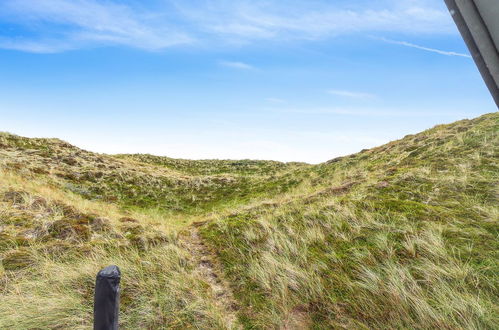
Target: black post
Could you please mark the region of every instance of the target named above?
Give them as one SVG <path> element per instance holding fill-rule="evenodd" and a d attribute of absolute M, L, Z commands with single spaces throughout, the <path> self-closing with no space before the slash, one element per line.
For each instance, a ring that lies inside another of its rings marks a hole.
<path fill-rule="evenodd" d="M 118 330 L 119 299 L 120 293 L 119 286 L 121 274 L 119 268 L 113 265 L 103 269 L 97 274 L 96 281 L 94 301 L 94 330 Z"/>

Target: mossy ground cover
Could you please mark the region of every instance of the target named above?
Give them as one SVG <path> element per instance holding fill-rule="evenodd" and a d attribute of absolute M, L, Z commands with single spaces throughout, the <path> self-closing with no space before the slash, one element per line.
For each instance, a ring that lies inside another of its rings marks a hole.
<path fill-rule="evenodd" d="M 498 324 L 499 278 L 498 199 L 499 115 L 489 114 L 478 118 L 439 126 L 385 145 L 317 165 L 244 160 L 240 161 L 216 160 L 191 161 L 146 155 L 106 155 L 87 152 L 56 139 L 30 139 L 0 132 L 0 282 L 0 328 L 87 328 L 91 326 L 93 282 L 97 270 L 109 264 L 118 264 L 123 271 L 122 328 L 221 328 L 240 327 L 256 329 L 354 328 L 493 328 Z M 221 274 L 209 274 L 225 277 L 237 302 L 237 325 L 228 321 L 227 309 L 221 308 L 210 283 L 198 269 L 203 257 L 195 256 L 182 237 L 193 230 L 199 231 L 207 246 L 205 252 L 220 262 Z"/>

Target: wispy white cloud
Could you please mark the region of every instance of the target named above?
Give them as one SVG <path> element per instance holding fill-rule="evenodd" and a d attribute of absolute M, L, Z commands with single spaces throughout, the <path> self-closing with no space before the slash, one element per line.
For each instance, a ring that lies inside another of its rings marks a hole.
<path fill-rule="evenodd" d="M 220 61 L 219 64 L 223 66 L 236 69 L 247 70 L 252 70 L 256 69 L 255 67 L 249 64 L 243 62 L 233 61 Z"/>
<path fill-rule="evenodd" d="M 192 42 L 192 37 L 188 34 L 177 29 L 172 25 L 165 24 L 150 12 L 109 1 L 85 0 L 5 0 L 0 3 L 0 21 L 4 21 L 22 26 L 29 31 L 26 37 L 9 38 L 5 36 L 0 39 L 0 47 L 4 48 L 46 53 L 55 52 L 92 45 L 121 45 L 151 50 L 157 50 L 176 45 Z"/>
<path fill-rule="evenodd" d="M 393 44 L 404 46 L 417 49 L 423 50 L 429 52 L 436 53 L 441 55 L 450 56 L 456 56 L 460 57 L 473 58 L 468 54 L 451 51 L 448 51 L 432 48 L 427 47 L 418 45 L 405 41 L 391 40 L 392 39 L 382 38 L 376 37 L 375 39 L 388 43 Z"/>
<path fill-rule="evenodd" d="M 416 109 L 395 109 L 371 107 L 326 107 L 296 108 L 280 107 L 278 108 L 272 108 L 266 110 L 281 113 L 314 115 L 340 115 L 349 116 L 372 117 L 400 117 L 404 118 L 435 117 L 446 117 L 457 118 L 466 116 L 465 112 L 460 113 L 458 112 L 444 112 L 437 110 L 429 112 L 427 108 L 423 111 Z"/>
<path fill-rule="evenodd" d="M 393 0 L 373 1 L 361 0 L 357 2 L 317 0 L 313 1 L 293 0 L 286 1 L 250 0 L 167 0 L 146 2 L 109 0 L 1 0 L 0 5 L 0 22 L 21 26 L 24 30 L 20 37 L 12 37 L 0 31 L 0 47 L 35 52 L 55 52 L 71 49 L 106 45 L 120 45 L 149 50 L 158 50 L 179 45 L 202 43 L 212 46 L 219 43 L 242 44 L 260 40 L 313 40 L 347 34 L 383 32 L 444 34 L 455 33 L 455 28 L 448 13 L 443 5 L 432 0 Z"/>
<path fill-rule="evenodd" d="M 279 98 L 269 97 L 271 98 L 266 98 L 266 101 L 272 103 L 281 104 L 286 103 L 286 100 Z"/>
<path fill-rule="evenodd" d="M 345 90 L 330 90 L 326 93 L 333 95 L 351 98 L 362 99 L 371 99 L 376 97 L 376 95 L 369 93 L 358 92 Z"/>
<path fill-rule="evenodd" d="M 74 49 L 76 46 L 64 41 L 52 40 L 30 40 L 16 39 L 12 40 L 7 38 L 0 38 L 0 48 L 20 51 L 34 53 L 56 53 Z"/>
<path fill-rule="evenodd" d="M 248 0 L 195 0 L 190 2 L 176 1 L 177 9 L 187 18 L 194 21 L 206 31 L 230 38 L 251 40 L 258 39 L 318 39 L 343 34 L 369 32 L 427 33 L 436 34 L 455 33 L 455 28 L 449 14 L 443 5 L 434 1 L 422 0 L 398 0 L 345 2 L 325 1 L 298 1 L 292 0 L 284 2 L 280 1 Z"/>

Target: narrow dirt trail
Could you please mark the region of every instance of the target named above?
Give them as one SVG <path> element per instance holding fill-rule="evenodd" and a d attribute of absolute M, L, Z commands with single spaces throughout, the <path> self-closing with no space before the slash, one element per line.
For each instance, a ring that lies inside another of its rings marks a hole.
<path fill-rule="evenodd" d="M 225 322 L 229 329 L 243 329 L 237 320 L 237 313 L 239 308 L 229 284 L 223 277 L 222 272 L 222 266 L 215 256 L 203 242 L 195 225 L 195 224 L 190 226 L 185 234 L 181 238 L 182 242 L 185 247 L 191 254 L 196 266 L 196 270 L 211 288 L 213 294 L 216 299 L 216 305 L 224 317 Z"/>

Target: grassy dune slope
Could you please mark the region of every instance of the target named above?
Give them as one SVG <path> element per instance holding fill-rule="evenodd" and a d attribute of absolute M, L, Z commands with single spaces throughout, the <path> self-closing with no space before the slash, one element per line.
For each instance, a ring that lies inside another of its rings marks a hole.
<path fill-rule="evenodd" d="M 317 165 L 263 161 L 183 160 L 146 155 L 104 155 L 87 152 L 55 139 L 31 139 L 0 132 L 0 328 L 87 328 L 91 325 L 93 280 L 98 269 L 109 264 L 119 264 L 123 273 L 122 328 L 287 328 L 492 328 L 499 323 L 498 154 L 499 117 L 497 113 L 437 127 L 370 150 Z"/>
<path fill-rule="evenodd" d="M 82 150 L 56 139 L 31 139 L 0 132 L 0 282 L 0 328 L 26 329 L 31 328 L 87 328 L 91 327 L 93 283 L 96 271 L 109 264 L 118 264 L 123 271 L 121 322 L 123 328 L 227 328 L 232 325 L 225 310 L 219 306 L 217 292 L 213 292 L 188 245 L 179 235 L 190 223 L 218 210 L 229 209 L 234 205 L 286 191 L 300 182 L 290 175 L 291 171 L 308 165 L 258 161 L 188 161 L 160 158 L 161 162 L 151 162 L 152 156 L 125 155 L 115 156 L 96 154 Z M 162 164 L 167 161 L 174 161 L 175 166 Z"/>
<path fill-rule="evenodd" d="M 319 165 L 310 169 L 315 175 L 309 189 L 268 201 L 252 208 L 234 212 L 206 225 L 202 230 L 203 235 L 217 251 L 236 290 L 236 294 L 245 307 L 240 317 L 247 327 L 282 327 L 294 322 L 309 327 L 381 328 L 385 327 L 404 328 L 494 328 L 499 322 L 498 304 L 499 284 L 498 150 L 499 116 L 491 113 L 474 120 L 439 126 L 419 134 L 374 149 Z"/>
<path fill-rule="evenodd" d="M 200 161 L 174 160 L 169 158 L 144 155 L 128 155 L 112 156 L 92 153 L 77 148 L 57 139 L 30 139 L 4 133 L 0 133 L 0 159 L 3 163 L 3 167 L 17 172 L 32 175 L 48 176 L 53 183 L 66 190 L 77 193 L 87 198 L 117 203 L 125 207 L 153 208 L 172 213 L 200 213 L 232 203 L 241 203 L 259 195 L 270 195 L 287 191 L 299 182 L 289 174 L 294 169 L 308 166 L 304 164 L 294 163 L 287 164 L 269 161 Z"/>
<path fill-rule="evenodd" d="M 93 283 L 97 271 L 108 264 L 118 264 L 123 270 L 121 317 L 122 327 L 127 329 L 171 327 L 182 328 L 189 326 L 200 328 L 216 328 L 224 326 L 223 315 L 216 309 L 215 298 L 198 275 L 187 251 L 179 242 L 175 234 L 167 231 L 161 225 L 138 213 L 124 212 L 112 205 L 96 201 L 88 201 L 75 194 L 55 188 L 39 178 L 25 177 L 5 171 L 0 171 L 0 253 L 2 260 L 0 271 L 0 329 L 89 329 L 92 325 Z"/>

